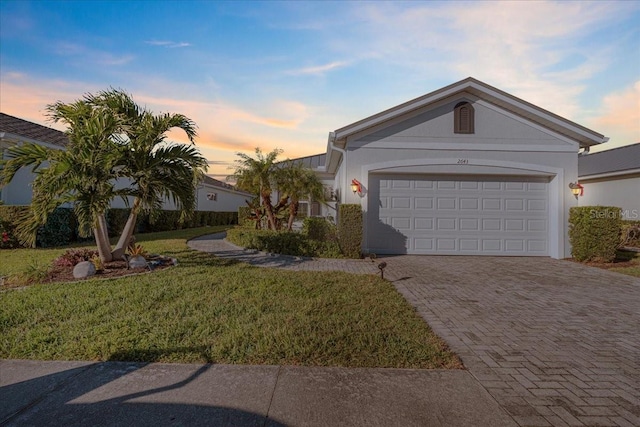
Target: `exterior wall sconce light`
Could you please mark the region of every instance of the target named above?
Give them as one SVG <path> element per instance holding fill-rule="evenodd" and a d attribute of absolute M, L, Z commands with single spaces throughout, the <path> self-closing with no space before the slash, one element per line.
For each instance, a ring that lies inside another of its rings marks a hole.
<path fill-rule="evenodd" d="M 357 193 L 360 195 L 362 194 L 362 185 L 358 180 L 354 178 L 352 181 L 350 186 L 352 191 L 354 194 Z"/>
<path fill-rule="evenodd" d="M 583 195 L 584 188 L 581 184 L 573 182 L 569 184 L 569 188 L 570 188 L 572 193 L 576 198 L 577 199 L 578 197 Z"/>

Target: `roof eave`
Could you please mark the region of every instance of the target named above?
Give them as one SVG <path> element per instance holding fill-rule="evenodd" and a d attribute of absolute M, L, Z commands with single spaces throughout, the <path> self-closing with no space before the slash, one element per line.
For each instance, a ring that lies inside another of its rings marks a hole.
<path fill-rule="evenodd" d="M 516 97 L 478 80 L 470 77 L 376 114 L 338 129 L 335 132 L 335 144 L 344 149 L 348 137 L 354 134 L 375 126 L 458 93 L 466 91 L 496 104 L 530 120 L 535 121 L 578 142 L 582 148 L 596 145 L 607 142 L 608 138 L 603 135 Z"/>

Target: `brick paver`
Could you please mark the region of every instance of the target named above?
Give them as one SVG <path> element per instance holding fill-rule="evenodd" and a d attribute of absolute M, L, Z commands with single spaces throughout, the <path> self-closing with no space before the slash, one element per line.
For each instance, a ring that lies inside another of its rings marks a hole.
<path fill-rule="evenodd" d="M 309 271 L 342 271 L 357 274 L 373 274 L 378 273 L 377 264 L 369 261 L 346 259 L 319 259 L 266 253 L 254 250 L 248 250 L 234 245 L 224 239 L 226 233 L 217 233 L 196 238 L 188 241 L 188 246 L 193 249 L 214 254 L 216 257 L 234 259 L 259 267 L 279 268 L 288 270 Z"/>
<path fill-rule="evenodd" d="M 521 426 L 640 425 L 640 280 L 630 277 L 568 262 L 545 258 L 499 257 L 399 256 L 387 258 L 387 276 L 434 330 L 462 359 L 466 367 Z"/>
<path fill-rule="evenodd" d="M 458 354 L 469 371 L 521 426 L 640 426 L 640 280 L 630 277 L 565 261 L 530 257 L 491 257 L 413 256 L 384 257 L 388 265 L 384 273 L 438 335 Z M 378 273 L 377 264 L 361 260 L 319 260 L 266 254 L 235 247 L 222 240 L 223 234 L 195 239 L 189 242 L 190 247 L 224 257 L 235 258 L 253 265 L 300 270 L 337 270 L 355 273 Z"/>

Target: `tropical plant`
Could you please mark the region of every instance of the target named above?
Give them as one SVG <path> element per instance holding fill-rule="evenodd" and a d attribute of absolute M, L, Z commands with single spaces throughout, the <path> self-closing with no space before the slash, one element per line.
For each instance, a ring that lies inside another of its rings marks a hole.
<path fill-rule="evenodd" d="M 22 167 L 31 167 L 35 175 L 31 209 L 23 214 L 19 221 L 16 231 L 21 242 L 31 246 L 35 246 L 36 232 L 39 227 L 45 224 L 49 215 L 59 206 L 65 203 L 72 203 L 79 224 L 79 233 L 83 236 L 87 236 L 93 231 L 101 258 L 107 262 L 111 256 L 104 214 L 113 198 L 125 192 L 114 188 L 114 181 L 118 175 L 118 167 L 123 149 L 122 145 L 116 143 L 113 138 L 122 126 L 120 118 L 107 109 L 93 107 L 85 98 L 70 104 L 58 102 L 47 106 L 47 115 L 55 122 L 64 122 L 68 127 L 67 134 L 69 141 L 65 150 L 50 148 L 35 144 L 24 144 L 9 148 L 9 159 L 1 162 L 0 182 L 7 184 Z"/>
<path fill-rule="evenodd" d="M 314 172 L 300 162 L 290 161 L 278 172 L 276 177 L 278 189 L 289 200 L 288 209 L 289 211 L 288 216 L 287 229 L 291 231 L 295 219 L 298 213 L 300 199 L 312 201 L 325 202 L 323 184 Z"/>
<path fill-rule="evenodd" d="M 235 161 L 236 164 L 234 173 L 228 178 L 235 181 L 237 187 L 251 193 L 258 194 L 268 222 L 268 228 L 272 230 L 277 230 L 277 221 L 271 197 L 273 188 L 276 183 L 276 174 L 279 168 L 276 162 L 277 157 L 283 152 L 279 149 L 275 149 L 267 154 L 263 154 L 260 148 L 255 148 L 255 158 L 243 153 L 236 153 L 240 158 Z"/>
<path fill-rule="evenodd" d="M 0 182 L 8 184 L 20 168 L 31 166 L 36 175 L 33 185 L 34 195 L 30 212 L 22 220 L 17 232 L 21 240 L 33 245 L 38 227 L 44 224 L 50 213 L 63 203 L 71 203 L 77 216 L 80 234 L 85 237 L 93 230 L 101 260 L 105 262 L 122 257 L 134 230 L 137 216 L 143 209 L 153 216 L 160 208 L 164 199 L 172 199 L 185 220 L 195 209 L 195 189 L 207 168 L 207 161 L 194 146 L 189 145 L 166 143 L 166 133 L 173 128 L 183 129 L 192 144 L 196 135 L 196 124 L 182 114 L 165 114 L 155 115 L 139 106 L 123 91 L 111 89 L 94 95 L 88 94 L 82 99 L 70 104 L 58 102 L 47 107 L 48 116 L 54 121 L 66 124 L 69 141 L 65 150 L 53 149 L 34 144 L 26 144 L 11 148 L 9 152 L 11 159 L 2 163 Z M 105 213 L 111 202 L 116 196 L 122 196 L 128 204 L 128 196 L 135 197 L 127 223 L 113 252 L 109 242 Z M 116 184 L 119 179 L 128 179 L 132 183 L 124 188 L 117 189 Z"/>
<path fill-rule="evenodd" d="M 123 129 L 126 149 L 123 153 L 120 164 L 120 174 L 132 181 L 130 194 L 134 199 L 128 219 L 112 254 L 114 259 L 120 258 L 124 253 L 134 231 L 138 214 L 142 211 L 149 213 L 153 222 L 161 208 L 163 200 L 171 199 L 180 212 L 180 220 L 184 221 L 192 215 L 196 205 L 195 191 L 207 168 L 207 161 L 195 147 L 196 127 L 195 123 L 184 115 L 167 113 L 156 115 L 147 110 L 140 108 L 126 92 L 112 89 L 88 98 L 91 103 L 99 108 L 105 108 L 117 114 L 124 122 Z M 175 127 L 184 131 L 192 145 L 166 143 L 166 133 Z"/>

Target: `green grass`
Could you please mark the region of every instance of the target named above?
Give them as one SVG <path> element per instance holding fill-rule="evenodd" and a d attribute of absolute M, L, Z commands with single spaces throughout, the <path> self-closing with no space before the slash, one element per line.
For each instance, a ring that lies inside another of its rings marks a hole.
<path fill-rule="evenodd" d="M 219 259 L 187 248 L 185 239 L 202 234 L 201 228 L 138 237 L 138 241 L 150 251 L 177 257 L 180 263 L 177 267 L 138 276 L 109 280 L 40 285 L 0 293 L 0 358 L 60 360 L 106 360 L 305 365 L 359 367 L 438 368 L 459 368 L 461 364 L 394 288 L 391 284 L 376 277 L 335 272 L 298 272 L 252 267 L 242 263 Z M 36 250 L 39 259 L 53 259 L 60 250 Z M 26 256 L 33 250 L 21 250 Z"/>
<path fill-rule="evenodd" d="M 617 251 L 617 260 L 622 261 L 629 261 L 633 264 L 631 266 L 611 268 L 608 270 L 636 277 L 640 277 L 640 253 L 627 251 Z"/>

